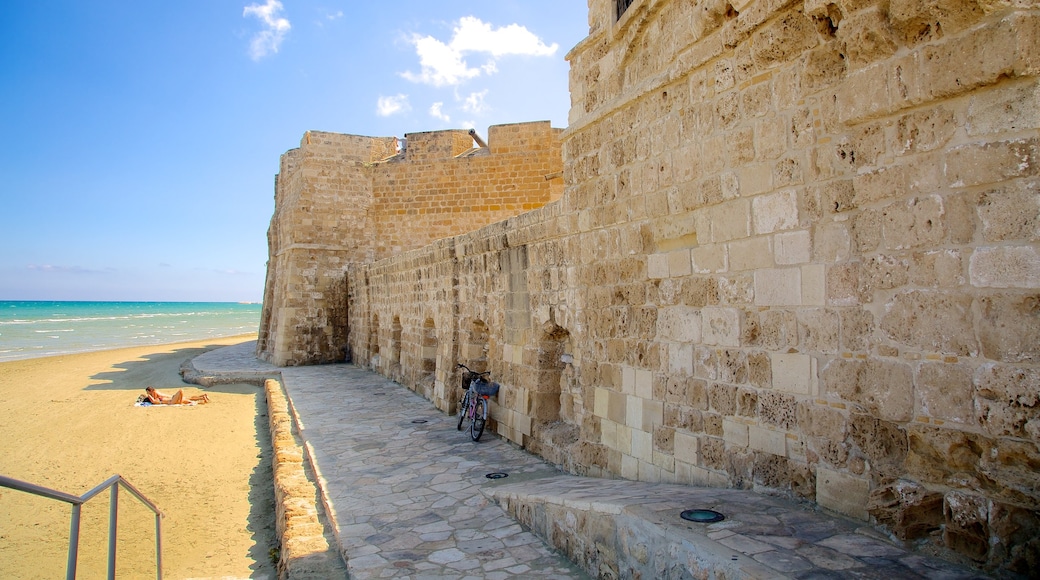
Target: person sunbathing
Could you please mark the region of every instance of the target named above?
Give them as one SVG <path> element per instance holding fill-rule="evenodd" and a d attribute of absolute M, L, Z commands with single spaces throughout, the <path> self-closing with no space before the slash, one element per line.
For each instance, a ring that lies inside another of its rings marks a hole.
<path fill-rule="evenodd" d="M 189 405 L 195 403 L 209 403 L 208 395 L 204 394 L 190 397 L 186 397 L 183 390 L 179 389 L 175 394 L 169 395 L 158 391 L 149 385 L 146 389 L 145 400 L 155 405 Z"/>

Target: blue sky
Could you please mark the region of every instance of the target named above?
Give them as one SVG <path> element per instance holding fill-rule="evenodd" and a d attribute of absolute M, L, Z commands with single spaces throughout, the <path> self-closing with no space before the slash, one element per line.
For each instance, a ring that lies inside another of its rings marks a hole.
<path fill-rule="evenodd" d="M 409 132 L 475 127 L 483 136 L 493 124 L 545 120 L 565 128 L 569 104 L 566 53 L 587 35 L 587 5 L 582 0 L 539 0 L 358 2 L 343 0 L 192 0 L 179 2 L 43 0 L 7 3 L 0 28 L 0 300 L 105 300 L 260 301 L 267 257 L 266 232 L 273 209 L 273 180 L 281 153 L 297 146 L 306 130 L 400 137 Z"/>

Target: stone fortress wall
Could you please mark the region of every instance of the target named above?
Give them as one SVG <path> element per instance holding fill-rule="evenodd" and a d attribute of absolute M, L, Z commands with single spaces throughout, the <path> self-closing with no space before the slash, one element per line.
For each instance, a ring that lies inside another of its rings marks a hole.
<path fill-rule="evenodd" d="M 368 229 L 346 232 L 345 248 L 272 263 L 267 292 L 291 268 L 314 267 L 296 282 L 312 294 L 327 273 L 345 318 L 324 317 L 295 304 L 298 327 L 287 331 L 281 363 L 306 362 L 345 345 L 353 362 L 392 377 L 452 412 L 461 396 L 455 362 L 490 370 L 503 387 L 492 409 L 496 432 L 575 473 L 651 481 L 778 490 L 877 525 L 903 539 L 936 542 L 979 563 L 1026 573 L 1040 555 L 1040 200 L 1038 170 L 1040 111 L 1040 9 L 1018 0 L 635 0 L 619 17 L 616 0 L 590 0 L 589 36 L 571 51 L 571 123 L 562 136 L 564 194 L 558 201 L 463 234 L 354 260 L 351 247 Z M 297 290 L 288 289 L 266 311 L 260 351 L 272 353 L 263 336 Z M 315 321 L 332 326 L 327 347 L 314 341 Z"/>
<path fill-rule="evenodd" d="M 349 265 L 368 263 L 428 244 L 434 240 L 470 231 L 558 199 L 563 192 L 560 130 L 551 128 L 547 121 L 490 127 L 487 144 L 479 148 L 468 131 L 440 131 L 406 135 L 403 151 L 397 138 L 356 136 L 312 131 L 305 134 L 300 147 L 283 154 L 275 186 L 275 211 L 269 230 L 269 259 L 258 347 L 260 358 L 280 365 L 313 364 L 344 360 L 348 321 L 345 272 Z"/>

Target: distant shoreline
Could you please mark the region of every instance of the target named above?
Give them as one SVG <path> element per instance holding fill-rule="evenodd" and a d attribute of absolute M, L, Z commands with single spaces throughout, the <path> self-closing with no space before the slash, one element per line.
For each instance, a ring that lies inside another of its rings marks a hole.
<path fill-rule="evenodd" d="M 190 339 L 151 343 L 104 346 L 99 348 L 87 349 L 62 353 L 49 353 L 37 356 L 24 356 L 0 360 L 0 366 L 12 363 L 28 361 L 42 361 L 46 359 L 54 359 L 73 356 L 131 349 L 147 348 L 152 347 L 163 349 L 179 345 L 196 344 L 211 341 L 222 343 L 230 340 L 239 339 L 243 342 L 250 340 L 255 340 L 259 337 L 257 332 L 250 333 L 216 336 L 199 339 Z"/>

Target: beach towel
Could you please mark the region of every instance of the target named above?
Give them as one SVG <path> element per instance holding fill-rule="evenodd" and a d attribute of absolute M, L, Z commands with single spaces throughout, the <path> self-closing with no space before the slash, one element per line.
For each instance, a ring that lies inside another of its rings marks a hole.
<path fill-rule="evenodd" d="M 142 401 L 138 400 L 134 405 L 136 407 L 176 407 L 193 406 L 197 405 L 197 401 L 192 401 L 180 404 L 174 405 L 156 405 L 151 403 L 147 401 Z"/>

